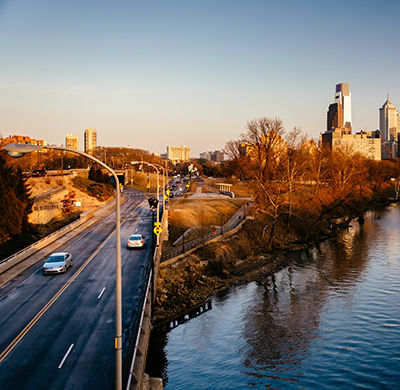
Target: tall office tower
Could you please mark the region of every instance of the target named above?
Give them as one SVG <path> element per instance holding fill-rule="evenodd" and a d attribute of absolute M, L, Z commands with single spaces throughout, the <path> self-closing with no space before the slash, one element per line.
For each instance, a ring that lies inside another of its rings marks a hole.
<path fill-rule="evenodd" d="M 70 134 L 67 134 L 65 138 L 65 146 L 68 148 L 78 150 L 78 136 Z"/>
<path fill-rule="evenodd" d="M 97 145 L 97 135 L 96 130 L 92 129 L 93 128 L 89 128 L 85 130 L 84 135 L 84 152 L 89 154 L 93 152 L 96 149 Z"/>
<path fill-rule="evenodd" d="M 397 108 L 391 103 L 389 99 L 389 94 L 386 101 L 383 105 L 379 110 L 379 128 L 381 132 L 382 137 L 385 142 L 398 141 L 398 134 L 400 131 L 399 124 L 399 120 L 400 116 L 397 112 Z"/>
<path fill-rule="evenodd" d="M 338 103 L 334 103 L 329 105 L 329 107 L 327 117 L 327 131 L 332 131 L 337 128 L 342 127 L 343 127 L 343 110 L 342 106 Z"/>
<path fill-rule="evenodd" d="M 349 83 L 341 83 L 336 85 L 335 99 L 335 103 L 329 105 L 327 116 L 327 132 L 333 131 L 337 128 L 346 128 L 350 134 L 351 132 L 351 94 L 349 90 Z"/>
<path fill-rule="evenodd" d="M 351 104 L 351 94 L 349 88 L 349 83 L 341 83 L 336 85 L 335 102 L 342 106 L 343 112 L 343 123 L 340 127 L 344 126 L 345 127 L 351 129 L 352 125 Z"/>

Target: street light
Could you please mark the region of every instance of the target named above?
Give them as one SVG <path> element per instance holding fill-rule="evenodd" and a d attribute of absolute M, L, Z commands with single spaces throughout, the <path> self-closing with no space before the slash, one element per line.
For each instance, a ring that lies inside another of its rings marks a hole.
<path fill-rule="evenodd" d="M 167 175 L 167 173 L 166 168 L 163 167 L 159 164 L 155 164 L 157 163 L 153 164 L 157 166 L 162 169 L 163 169 L 163 212 L 165 212 L 165 200 L 166 196 L 165 191 L 165 179 Z"/>
<path fill-rule="evenodd" d="M 22 156 L 27 153 L 44 149 L 48 149 L 65 151 L 81 155 L 89 159 L 94 161 L 111 173 L 114 178 L 116 185 L 116 269 L 116 278 L 115 287 L 116 285 L 115 316 L 116 325 L 115 332 L 116 367 L 116 390 L 122 390 L 122 300 L 121 267 L 121 249 L 120 226 L 120 187 L 118 178 L 115 172 L 111 168 L 101 161 L 90 155 L 77 150 L 59 146 L 51 145 L 42 146 L 38 145 L 16 144 L 10 144 L 3 147 L 10 156 L 17 158 Z"/>
<path fill-rule="evenodd" d="M 157 194 L 156 196 L 158 201 L 157 206 L 157 212 L 156 217 L 157 227 L 161 226 L 159 224 L 159 169 L 153 164 L 146 161 L 131 161 L 130 163 L 131 165 L 140 164 L 148 164 L 148 165 L 153 167 L 157 172 Z M 158 248 L 159 244 L 159 234 L 156 234 L 156 245 Z M 165 188 L 162 190 L 165 191 Z"/>

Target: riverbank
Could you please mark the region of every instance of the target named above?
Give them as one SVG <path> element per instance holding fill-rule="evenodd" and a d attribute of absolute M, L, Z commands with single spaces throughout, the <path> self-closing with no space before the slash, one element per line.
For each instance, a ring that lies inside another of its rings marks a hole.
<path fill-rule="evenodd" d="M 162 263 L 160 268 L 156 296 L 156 303 L 153 315 L 155 325 L 207 300 L 211 296 L 220 291 L 232 286 L 263 279 L 290 264 L 292 253 L 312 247 L 318 243 L 336 235 L 340 230 L 345 228 L 351 223 L 363 223 L 362 219 L 355 221 L 366 211 L 372 209 L 381 209 L 390 204 L 388 198 L 375 198 L 367 202 L 352 203 L 346 209 L 341 204 L 342 217 L 338 218 L 337 210 L 326 213 L 314 226 L 312 233 L 308 232 L 302 236 L 295 232 L 287 229 L 284 224 L 277 226 L 272 248 L 265 249 L 263 232 L 265 228 L 265 222 L 260 216 L 252 220 L 247 220 L 239 231 L 234 234 L 214 241 L 185 256 Z"/>

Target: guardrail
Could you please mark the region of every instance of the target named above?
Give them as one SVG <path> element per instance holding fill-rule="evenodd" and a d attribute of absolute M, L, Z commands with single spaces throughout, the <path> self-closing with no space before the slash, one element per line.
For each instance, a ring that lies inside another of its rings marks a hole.
<path fill-rule="evenodd" d="M 195 238 L 183 243 L 177 247 L 169 250 L 162 253 L 161 261 L 165 261 L 180 255 L 202 245 L 211 240 L 219 236 L 229 232 L 233 230 L 239 226 L 246 218 L 248 211 L 248 205 L 246 204 L 239 209 L 224 225 L 215 227 L 208 230 L 201 235 Z"/>
<path fill-rule="evenodd" d="M 34 202 L 37 202 L 47 199 L 53 195 L 65 190 L 66 188 L 66 186 L 61 186 L 63 187 L 56 188 L 46 192 L 33 198 Z"/>
<path fill-rule="evenodd" d="M 131 338 L 133 350 L 128 354 L 133 357 L 129 366 L 129 371 L 127 381 L 126 390 L 137 390 L 141 388 L 142 378 L 144 373 L 148 344 L 150 336 L 151 326 L 150 318 L 157 278 L 162 246 L 162 236 L 166 233 L 167 219 L 167 214 L 163 210 L 161 222 L 161 225 L 163 232 L 160 238 L 160 246 L 155 248 L 152 260 L 149 265 L 147 286 L 143 302 L 141 306 L 140 319 L 137 317 L 133 333 L 134 337 Z"/>
<path fill-rule="evenodd" d="M 47 210 L 60 209 L 63 207 L 62 204 L 54 203 L 47 203 L 49 204 L 35 205 L 32 207 L 33 211 L 40 211 Z"/>

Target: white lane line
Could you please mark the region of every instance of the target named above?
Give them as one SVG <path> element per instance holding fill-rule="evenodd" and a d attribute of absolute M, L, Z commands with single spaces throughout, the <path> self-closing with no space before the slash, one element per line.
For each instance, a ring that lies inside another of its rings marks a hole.
<path fill-rule="evenodd" d="M 103 287 L 102 291 L 100 293 L 97 298 L 98 299 L 100 299 L 104 292 L 106 287 Z"/>
<path fill-rule="evenodd" d="M 71 345 L 67 351 L 65 355 L 60 363 L 58 367 L 58 369 L 62 368 L 62 367 L 64 363 L 71 351 L 74 346 L 74 344 L 71 344 Z"/>

